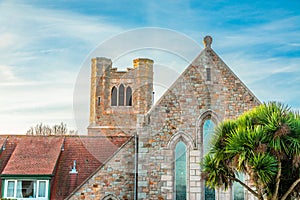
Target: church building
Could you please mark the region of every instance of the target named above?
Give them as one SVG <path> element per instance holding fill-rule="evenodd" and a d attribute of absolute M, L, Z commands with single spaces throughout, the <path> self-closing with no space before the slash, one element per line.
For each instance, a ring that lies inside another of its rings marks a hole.
<path fill-rule="evenodd" d="M 88 130 L 88 136 L 50 137 L 35 139 L 31 136 L 2 138 L 2 146 L 0 158 L 5 158 L 0 167 L 2 183 L 2 197 L 13 197 L 18 200 L 19 188 L 32 186 L 36 188 L 35 199 L 68 199 L 77 200 L 86 199 L 109 200 L 209 200 L 244 200 L 253 198 L 240 185 L 233 185 L 228 191 L 207 188 L 201 174 L 200 162 L 209 149 L 209 142 L 213 134 L 214 127 L 226 119 L 233 119 L 261 103 L 254 95 L 211 48 L 212 38 L 207 35 L 204 39 L 204 48 L 159 100 L 153 105 L 153 66 L 155 61 L 147 58 L 138 58 L 133 60 L 133 67 L 123 71 L 118 71 L 109 58 L 97 57 L 92 59 L 91 72 L 90 116 Z M 27 153 L 33 156 L 38 150 L 28 151 L 24 153 L 23 149 L 38 140 L 47 140 L 42 144 L 50 148 L 52 153 L 46 158 L 40 158 L 32 163 L 27 156 L 28 165 L 19 170 L 20 164 L 17 160 Z M 35 171 L 29 170 L 29 166 L 41 161 L 49 165 Z M 15 147 L 8 153 L 7 149 L 9 141 L 15 141 Z M 27 142 L 25 146 L 21 139 Z M 68 165 L 62 164 L 67 161 Z"/>
<path fill-rule="evenodd" d="M 200 162 L 203 155 L 207 153 L 214 126 L 226 119 L 232 119 L 255 106 L 259 105 L 259 101 L 235 74 L 229 68 L 211 48 L 212 39 L 209 35 L 204 38 L 205 47 L 155 105 L 153 105 L 153 60 L 142 58 L 134 59 L 133 67 L 124 72 L 112 67 L 112 61 L 107 58 L 93 58 L 92 63 L 90 114 L 90 125 L 88 129 L 89 135 L 103 135 L 107 136 L 124 135 L 135 137 L 121 151 L 121 153 L 111 160 L 74 194 L 74 199 L 81 195 L 88 197 L 92 194 L 98 194 L 100 199 L 105 199 L 105 195 L 112 196 L 111 199 L 162 199 L 169 200 L 174 199 L 178 200 L 211 199 L 233 199 L 234 193 L 234 187 L 231 191 L 213 190 L 205 187 L 205 183 L 201 176 Z M 115 182 L 104 184 L 105 180 L 101 177 L 115 177 Z M 95 184 L 99 185 L 96 192 L 87 190 Z M 247 194 L 239 189 L 240 195 L 246 198 Z"/>

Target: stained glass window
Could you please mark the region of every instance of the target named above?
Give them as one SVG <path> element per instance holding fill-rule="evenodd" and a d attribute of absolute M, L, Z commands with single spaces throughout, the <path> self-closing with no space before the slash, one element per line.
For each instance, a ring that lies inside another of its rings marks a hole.
<path fill-rule="evenodd" d="M 210 119 L 207 120 L 206 119 L 203 125 L 203 152 L 205 156 L 208 152 L 210 148 L 211 140 L 213 135 L 214 127 L 215 126 L 212 120 Z M 215 190 L 207 187 L 205 185 L 205 200 L 215 200 Z"/>
<path fill-rule="evenodd" d="M 187 159 L 186 152 L 186 145 L 181 141 L 177 143 L 175 150 L 175 186 L 176 200 L 186 200 L 186 185 L 187 180 L 186 176 L 187 170 L 186 164 Z"/>

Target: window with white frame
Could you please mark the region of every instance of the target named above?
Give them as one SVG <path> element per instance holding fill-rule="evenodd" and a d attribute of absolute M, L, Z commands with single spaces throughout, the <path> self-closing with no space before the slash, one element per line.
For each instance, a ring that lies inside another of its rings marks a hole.
<path fill-rule="evenodd" d="M 7 179 L 9 180 L 5 180 L 4 195 L 5 198 L 24 199 L 30 198 L 31 199 L 48 200 L 48 193 L 49 181 L 47 180 L 35 180 L 25 179 L 19 180 Z"/>

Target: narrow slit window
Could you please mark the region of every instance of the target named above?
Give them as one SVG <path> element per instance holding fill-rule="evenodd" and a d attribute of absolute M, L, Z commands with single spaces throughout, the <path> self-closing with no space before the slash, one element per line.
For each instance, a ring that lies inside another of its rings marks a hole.
<path fill-rule="evenodd" d="M 132 106 L 132 91 L 131 87 L 127 87 L 126 92 L 126 106 Z"/>
<path fill-rule="evenodd" d="M 122 106 L 124 106 L 124 94 L 125 90 L 124 92 L 125 89 L 123 84 L 121 84 L 119 88 L 119 104 L 117 105 Z"/>
<path fill-rule="evenodd" d="M 100 96 L 98 96 L 97 101 L 97 106 L 100 106 L 101 100 Z"/>
<path fill-rule="evenodd" d="M 211 68 L 206 68 L 206 79 L 207 81 L 211 81 Z"/>
<path fill-rule="evenodd" d="M 111 91 L 111 106 L 117 106 L 117 92 L 118 92 L 116 87 L 114 86 Z"/>

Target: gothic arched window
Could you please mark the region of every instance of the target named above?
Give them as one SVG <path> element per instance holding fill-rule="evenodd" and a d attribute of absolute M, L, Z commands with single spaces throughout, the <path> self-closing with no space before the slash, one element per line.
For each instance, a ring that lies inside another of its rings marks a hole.
<path fill-rule="evenodd" d="M 106 196 L 101 200 L 118 200 L 116 196 L 112 195 L 108 195 Z"/>
<path fill-rule="evenodd" d="M 186 178 L 187 170 L 187 164 L 186 166 L 187 160 L 187 154 L 186 156 L 187 149 L 185 144 L 181 141 L 179 141 L 176 146 L 175 149 L 175 186 L 176 200 L 186 200 L 187 192 L 187 187 L 186 189 L 187 183 L 187 176 Z"/>
<path fill-rule="evenodd" d="M 215 126 L 212 120 L 210 119 L 206 119 L 203 124 L 203 155 L 205 156 L 208 152 L 210 148 L 211 141 L 213 134 L 214 130 L 214 126 Z M 215 200 L 215 190 L 207 187 L 205 185 L 205 200 Z"/>
<path fill-rule="evenodd" d="M 111 106 L 117 106 L 117 99 L 118 89 L 114 86 L 111 91 Z"/>
<path fill-rule="evenodd" d="M 132 91 L 131 87 L 127 87 L 126 90 L 126 106 L 132 106 Z"/>
<path fill-rule="evenodd" d="M 119 104 L 117 105 L 122 106 L 124 106 L 124 98 L 125 90 L 124 92 L 125 89 L 123 84 L 122 83 L 119 87 Z"/>

